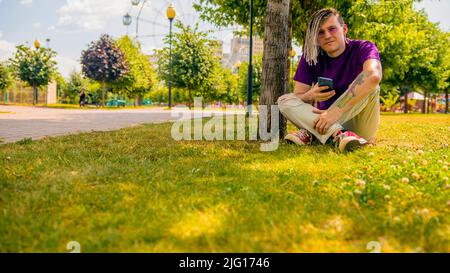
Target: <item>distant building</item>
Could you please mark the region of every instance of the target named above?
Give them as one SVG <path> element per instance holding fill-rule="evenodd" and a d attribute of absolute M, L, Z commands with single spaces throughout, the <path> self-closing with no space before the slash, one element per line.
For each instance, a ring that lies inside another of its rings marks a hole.
<path fill-rule="evenodd" d="M 151 64 L 154 69 L 158 68 L 157 67 L 157 64 L 159 60 L 159 59 L 156 54 L 149 54 L 151 55 L 147 55 L 147 57 Z"/>
<path fill-rule="evenodd" d="M 221 40 L 214 40 L 217 44 L 216 46 L 212 48 L 214 54 L 221 62 L 223 58 L 223 41 Z"/>
<path fill-rule="evenodd" d="M 223 59 L 223 66 L 229 68 L 233 68 L 239 62 L 248 62 L 249 56 L 249 49 L 250 39 L 247 37 L 234 37 L 231 42 L 231 51 L 228 57 Z M 253 45 L 252 50 L 253 56 L 263 53 L 263 40 L 256 36 L 253 36 Z"/>

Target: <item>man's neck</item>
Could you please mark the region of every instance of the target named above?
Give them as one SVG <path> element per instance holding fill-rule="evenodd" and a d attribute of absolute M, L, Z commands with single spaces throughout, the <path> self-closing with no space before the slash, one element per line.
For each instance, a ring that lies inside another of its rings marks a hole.
<path fill-rule="evenodd" d="M 346 43 L 344 43 L 344 47 L 343 47 L 337 51 L 333 52 L 330 53 L 326 52 L 329 57 L 334 58 L 338 57 L 344 52 L 346 47 Z"/>

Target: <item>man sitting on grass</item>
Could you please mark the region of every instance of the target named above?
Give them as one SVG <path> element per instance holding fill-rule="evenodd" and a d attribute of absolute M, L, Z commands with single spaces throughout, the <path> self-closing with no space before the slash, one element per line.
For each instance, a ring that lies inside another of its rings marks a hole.
<path fill-rule="evenodd" d="M 286 135 L 285 140 L 301 145 L 310 144 L 315 136 L 322 144 L 333 141 L 340 152 L 353 150 L 369 143 L 374 143 L 375 135 L 380 123 L 379 96 L 379 86 L 382 76 L 382 68 L 378 50 L 374 44 L 368 41 L 348 39 L 346 36 L 348 29 L 339 13 L 335 9 L 329 8 L 316 11 L 310 20 L 306 34 L 303 52 L 295 77 L 295 89 L 294 93 L 283 95 L 278 100 L 279 109 L 284 116 L 300 129 L 299 131 Z M 325 86 L 320 87 L 317 83 L 317 77 L 325 77 L 333 80 L 333 90 L 329 92 L 323 92 L 329 87 Z"/>

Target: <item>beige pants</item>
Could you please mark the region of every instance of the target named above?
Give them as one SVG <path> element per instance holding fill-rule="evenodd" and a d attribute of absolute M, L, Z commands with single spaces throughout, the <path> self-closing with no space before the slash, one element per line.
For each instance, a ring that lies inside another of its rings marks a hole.
<path fill-rule="evenodd" d="M 290 121 L 299 128 L 304 128 L 310 132 L 323 144 L 338 130 L 345 129 L 354 132 L 360 136 L 373 143 L 375 140 L 375 136 L 380 123 L 379 86 L 376 89 L 347 112 L 343 114 L 339 120 L 329 128 L 325 135 L 318 133 L 314 128 L 314 121 L 318 118 L 319 114 L 313 113 L 313 106 L 304 102 L 296 95 L 292 93 L 286 94 L 280 97 L 277 102 L 281 113 Z M 344 98 L 348 91 L 346 91 L 329 107 L 331 108 Z"/>

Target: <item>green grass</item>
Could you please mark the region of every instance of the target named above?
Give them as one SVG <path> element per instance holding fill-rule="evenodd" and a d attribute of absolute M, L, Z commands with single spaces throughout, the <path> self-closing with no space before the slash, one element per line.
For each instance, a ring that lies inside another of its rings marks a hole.
<path fill-rule="evenodd" d="M 338 154 L 329 146 L 300 147 L 283 143 L 276 152 L 259 152 L 259 143 L 254 141 L 174 141 L 170 136 L 171 123 L 141 126 L 112 132 L 100 132 L 0 145 L 0 252 L 67 252 L 66 246 L 69 241 L 79 241 L 83 252 L 368 252 L 366 247 L 369 241 L 379 241 L 383 252 L 450 252 L 450 244 L 449 132 L 450 117 L 445 115 L 419 115 L 383 115 L 377 145 L 348 154 Z"/>

